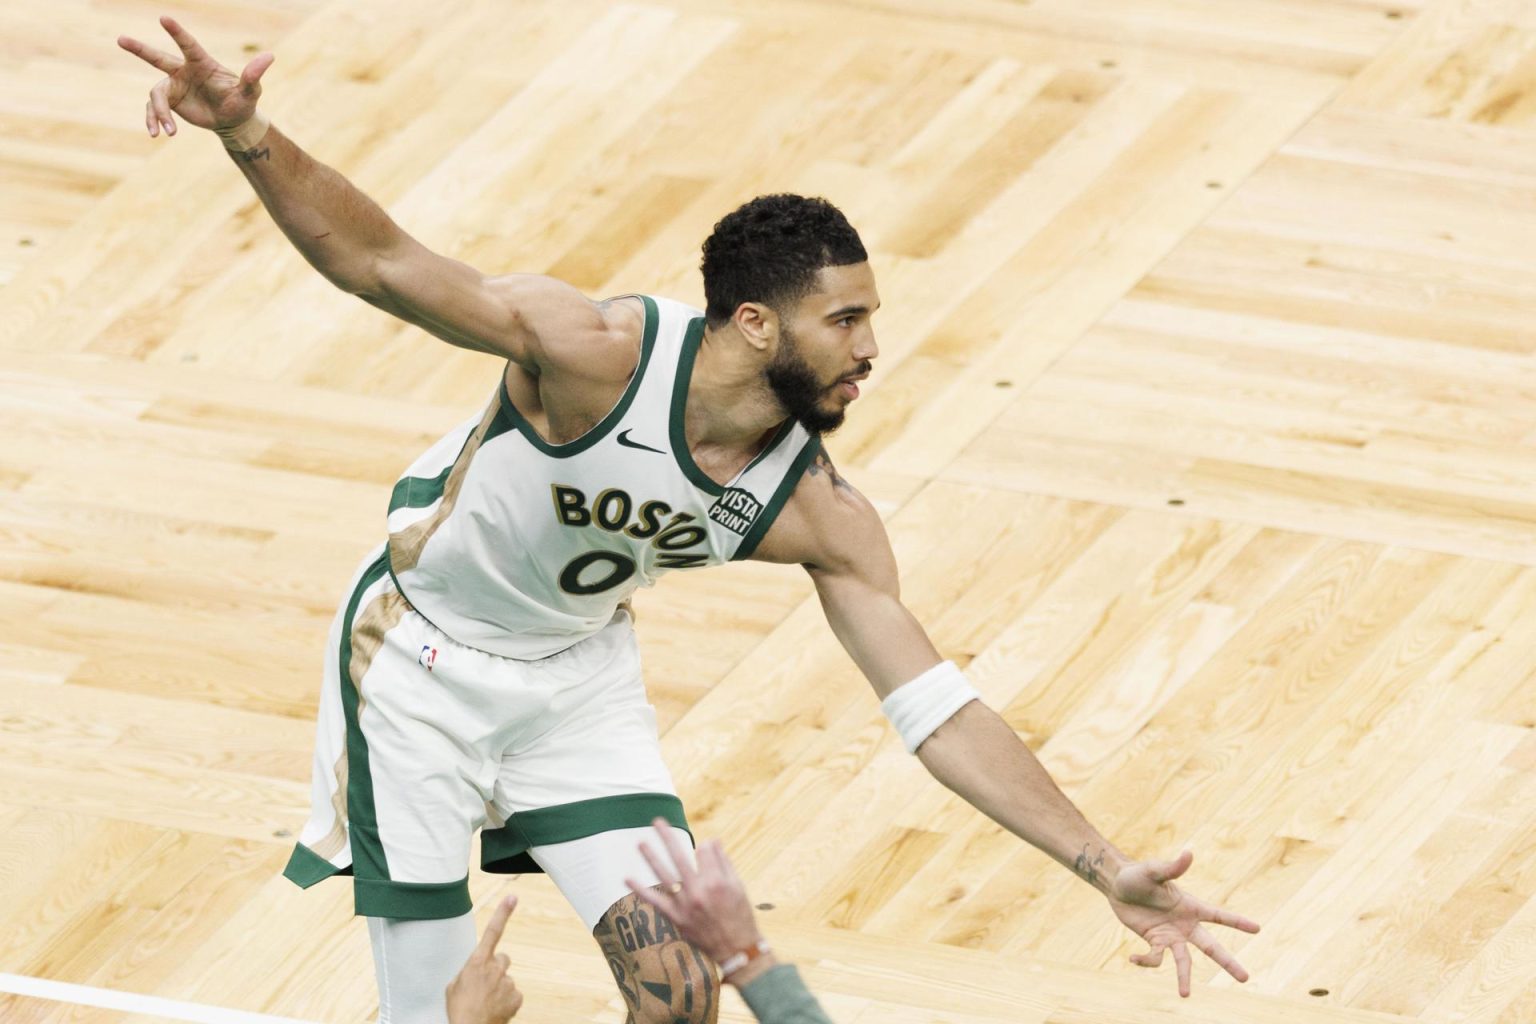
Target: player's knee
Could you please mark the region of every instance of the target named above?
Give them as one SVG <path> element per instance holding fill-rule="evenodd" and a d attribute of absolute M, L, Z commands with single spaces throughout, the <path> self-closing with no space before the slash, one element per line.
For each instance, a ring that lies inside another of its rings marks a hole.
<path fill-rule="evenodd" d="M 620 901 L 605 914 L 593 930 L 635 1024 L 714 1024 L 718 1016 L 720 981 L 713 963 L 697 948 L 679 937 L 671 922 L 632 895 Z"/>
<path fill-rule="evenodd" d="M 714 1024 L 718 1015 L 720 982 L 713 966 L 704 955 L 689 943 L 680 940 L 663 944 L 653 957 L 640 957 L 624 970 L 630 979 L 630 989 L 624 993 L 630 1010 L 630 1019 L 636 1024 Z M 619 971 L 615 970 L 615 979 L 624 987 Z M 610 969 L 615 962 L 610 958 Z"/>

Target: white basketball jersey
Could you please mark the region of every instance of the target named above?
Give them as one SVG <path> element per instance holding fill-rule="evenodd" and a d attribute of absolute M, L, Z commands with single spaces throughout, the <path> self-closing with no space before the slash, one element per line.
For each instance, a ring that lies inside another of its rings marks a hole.
<path fill-rule="evenodd" d="M 673 569 L 714 565 L 751 555 L 818 449 L 818 440 L 796 421 L 786 421 L 756 458 L 723 487 L 696 466 L 685 441 L 683 419 L 687 390 L 704 327 L 703 313 L 672 300 L 640 296 L 646 311 L 640 362 L 615 407 L 592 430 L 567 444 L 549 445 L 513 407 L 503 383 L 480 416 L 457 427 L 416 460 L 393 489 L 388 520 L 390 568 L 399 589 L 416 610 L 456 641 L 501 656 L 533 660 L 558 652 L 604 627 L 623 598 Z"/>

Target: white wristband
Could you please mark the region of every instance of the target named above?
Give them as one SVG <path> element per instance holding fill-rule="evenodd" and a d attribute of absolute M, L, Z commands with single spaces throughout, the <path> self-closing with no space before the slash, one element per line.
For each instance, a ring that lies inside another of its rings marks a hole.
<path fill-rule="evenodd" d="M 771 948 L 765 940 L 759 939 L 746 949 L 735 953 L 720 962 L 720 973 L 723 980 L 740 970 L 756 959 L 771 952 Z"/>
<path fill-rule="evenodd" d="M 236 126 L 214 129 L 226 148 L 238 152 L 245 152 L 254 148 L 266 135 L 271 123 L 269 118 L 260 111 L 256 111 L 249 119 Z"/>
<path fill-rule="evenodd" d="M 882 701 L 881 709 L 901 736 L 908 753 L 914 753 L 927 738 L 962 707 L 971 701 L 980 699 L 980 695 L 970 684 L 960 669 L 951 661 L 944 661 L 899 687 Z"/>

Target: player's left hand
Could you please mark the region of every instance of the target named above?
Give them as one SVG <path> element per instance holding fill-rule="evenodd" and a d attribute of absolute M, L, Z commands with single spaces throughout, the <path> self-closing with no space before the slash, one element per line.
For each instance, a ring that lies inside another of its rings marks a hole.
<path fill-rule="evenodd" d="M 1188 945 L 1193 944 L 1240 982 L 1248 981 L 1248 972 L 1209 933 L 1204 924 L 1219 924 L 1255 934 L 1261 929 L 1257 922 L 1203 901 L 1172 884 L 1172 880 L 1182 876 L 1193 862 L 1193 854 L 1186 850 L 1176 860 L 1132 862 L 1122 869 L 1113 881 L 1108 896 L 1110 905 L 1119 920 L 1149 943 L 1149 951 L 1131 956 L 1131 962 L 1143 967 L 1159 967 L 1165 950 L 1172 950 L 1177 970 L 1179 992 L 1182 997 L 1190 996 L 1191 962 Z"/>
<path fill-rule="evenodd" d="M 146 108 L 146 125 L 152 138 L 163 128 L 169 136 L 177 133 L 173 112 L 195 126 L 211 130 L 240 125 L 253 116 L 261 93 L 260 78 L 273 61 L 272 53 L 263 53 L 251 60 L 239 74 L 219 63 L 173 18 L 164 15 L 159 21 L 180 50 L 180 58 L 128 36 L 118 37 L 118 45 L 164 73 L 166 77 L 152 88 Z"/>

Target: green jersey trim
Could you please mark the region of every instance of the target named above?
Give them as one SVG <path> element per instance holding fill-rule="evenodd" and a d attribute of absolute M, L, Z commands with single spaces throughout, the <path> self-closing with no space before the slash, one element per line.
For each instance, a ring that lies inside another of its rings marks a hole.
<path fill-rule="evenodd" d="M 402 477 L 393 488 L 389 503 L 389 511 L 393 512 L 401 508 L 422 508 L 430 505 L 441 497 L 447 479 L 453 467 L 452 462 L 434 477 Z"/>
<path fill-rule="evenodd" d="M 389 504 L 389 514 L 404 508 L 422 508 L 430 506 L 442 497 L 449 478 L 475 439 L 476 429 L 471 429 L 455 458 L 434 477 L 402 477 L 393 488 Z M 498 404 L 492 419 L 479 441 L 480 446 L 512 428 L 514 424 L 507 414 L 510 402 L 506 400 L 504 377 L 493 400 Z"/>
<path fill-rule="evenodd" d="M 598 424 L 573 441 L 557 445 L 548 443 L 517 410 L 506 389 L 504 376 L 501 385 L 502 412 L 510 423 L 541 453 L 557 458 L 571 457 L 589 449 L 609 433 L 622 419 L 637 394 L 652 352 L 658 328 L 659 314 L 653 299 L 648 296 L 640 295 L 645 311 L 645 323 L 641 352 L 637 366 L 623 394 L 615 405 Z"/>
<path fill-rule="evenodd" d="M 787 418 L 780 426 L 764 449 L 741 471 L 738 478 L 743 478 L 775 451 L 790 435 L 797 421 L 792 418 Z"/>
<path fill-rule="evenodd" d="M 669 438 L 677 464 L 689 480 L 704 491 L 717 497 L 723 495 L 726 488 L 705 473 L 694 461 L 686 440 L 685 421 L 686 402 L 693 369 L 706 322 L 704 318 L 700 317 L 691 321 L 682 342 L 672 396 L 669 429 Z M 777 450 L 791 434 L 796 421 L 788 417 L 781 425 L 768 443 L 736 477 L 743 477 Z"/>
<path fill-rule="evenodd" d="M 676 462 L 684 474 L 695 486 L 717 497 L 724 493 L 725 488 L 702 471 L 693 459 L 686 441 L 684 422 L 687 397 L 692 373 L 705 325 L 703 316 L 690 321 L 681 345 L 672 395 L 669 436 Z"/>
<path fill-rule="evenodd" d="M 731 558 L 732 561 L 745 560 L 754 552 L 771 525 L 787 502 L 811 461 L 821 449 L 820 436 L 813 435 L 807 440 L 764 509 L 755 521 Z"/>

